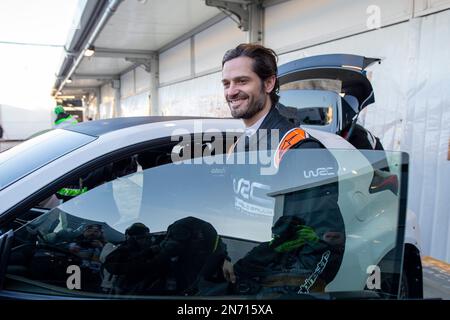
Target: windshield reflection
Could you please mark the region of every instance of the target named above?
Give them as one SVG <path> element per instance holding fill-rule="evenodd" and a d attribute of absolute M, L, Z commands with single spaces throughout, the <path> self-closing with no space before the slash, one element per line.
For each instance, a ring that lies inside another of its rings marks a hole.
<path fill-rule="evenodd" d="M 398 248 L 403 216 L 400 211 L 399 183 L 401 177 L 402 157 L 400 153 L 377 153 L 363 154 L 359 151 L 331 150 L 332 157 L 321 150 L 302 150 L 290 153 L 275 174 L 261 175 L 261 165 L 227 164 L 222 155 L 211 157 L 207 163 L 193 164 L 173 163 L 138 171 L 101 185 L 43 214 L 16 231 L 17 244 L 14 248 L 9 270 L 13 278 L 19 276 L 51 285 L 53 289 L 72 294 L 82 292 L 97 295 L 118 296 L 249 296 L 260 298 L 273 298 L 325 292 L 359 292 L 367 289 L 368 267 L 377 265 L 387 253 Z M 82 278 L 78 292 L 67 288 L 67 268 L 70 264 L 80 266 Z M 386 280 L 400 274 L 400 261 L 395 259 L 388 270 L 381 270 Z M 222 270 L 230 265 L 237 280 L 229 282 Z M 311 170 L 304 163 L 318 164 L 318 170 Z"/>

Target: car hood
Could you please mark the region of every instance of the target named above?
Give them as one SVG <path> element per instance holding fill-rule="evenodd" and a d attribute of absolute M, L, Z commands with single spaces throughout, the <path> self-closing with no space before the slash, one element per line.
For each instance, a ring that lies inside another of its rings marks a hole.
<path fill-rule="evenodd" d="M 366 68 L 376 62 L 380 62 L 381 59 L 348 54 L 326 54 L 299 59 L 285 64 L 279 67 L 278 77 L 279 77 L 280 86 L 293 82 L 303 80 L 319 79 L 340 80 L 342 85 L 341 92 L 356 97 L 359 103 L 359 111 L 375 101 L 372 85 L 366 76 Z"/>

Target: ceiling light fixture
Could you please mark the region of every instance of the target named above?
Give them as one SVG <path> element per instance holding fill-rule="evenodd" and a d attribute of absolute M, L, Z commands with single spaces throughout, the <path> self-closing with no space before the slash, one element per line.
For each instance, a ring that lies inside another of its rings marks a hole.
<path fill-rule="evenodd" d="M 84 52 L 84 56 L 89 57 L 93 56 L 95 52 L 95 47 L 92 45 L 88 47 Z"/>

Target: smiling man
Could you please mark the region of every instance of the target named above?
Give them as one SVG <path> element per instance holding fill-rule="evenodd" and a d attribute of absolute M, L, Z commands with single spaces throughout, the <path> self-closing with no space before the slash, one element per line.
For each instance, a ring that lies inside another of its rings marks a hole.
<path fill-rule="evenodd" d="M 236 168 L 231 174 L 233 182 L 234 198 L 234 206 L 237 211 L 245 215 L 254 217 L 255 221 L 273 216 L 273 201 L 269 201 L 267 196 L 280 182 L 291 180 L 293 176 L 299 177 L 298 185 L 311 183 L 311 180 L 301 179 L 302 173 L 317 172 L 326 168 L 327 174 L 334 177 L 334 182 L 307 189 L 295 194 L 290 197 L 283 214 L 287 216 L 296 216 L 300 219 L 320 237 L 320 246 L 308 245 L 296 247 L 294 254 L 308 252 L 308 261 L 299 262 L 303 271 L 302 276 L 309 283 L 315 284 L 310 278 L 319 276 L 313 273 L 324 258 L 323 255 L 332 253 L 332 269 L 339 265 L 342 251 L 336 250 L 325 235 L 334 232 L 344 235 L 343 221 L 337 203 L 338 196 L 337 179 L 338 166 L 333 156 L 327 150 L 316 152 L 317 156 L 313 158 L 309 152 L 303 152 L 303 158 L 297 157 L 298 152 L 287 152 L 292 149 L 325 149 L 324 145 L 301 128 L 297 127 L 280 114 L 276 107 L 279 99 L 279 85 L 277 77 L 277 55 L 273 50 L 256 44 L 240 44 L 236 48 L 226 51 L 222 61 L 222 80 L 224 95 L 233 117 L 242 119 L 246 127 L 245 132 L 228 152 L 229 156 L 243 150 L 239 148 L 245 145 L 245 151 L 256 151 L 260 154 L 271 150 L 272 163 L 277 170 L 272 171 L 268 176 L 264 176 L 250 166 Z M 223 264 L 224 277 L 229 281 L 235 282 L 234 268 L 229 258 Z"/>
<path fill-rule="evenodd" d="M 233 117 L 242 119 L 246 127 L 246 134 L 249 138 L 254 135 L 258 129 L 266 129 L 268 148 L 271 148 L 271 133 L 275 133 L 274 141 L 274 147 L 276 147 L 280 139 L 288 130 L 293 128 L 293 125 L 279 113 L 275 106 L 278 102 L 279 98 L 278 94 L 279 88 L 277 77 L 277 56 L 273 50 L 254 44 L 241 44 L 235 48 L 227 51 L 224 56 L 222 62 L 222 81 L 225 98 L 228 104 Z M 257 140 L 261 140 L 262 136 L 261 133 Z M 278 130 L 274 132 L 269 129 L 275 129 Z M 260 148 L 264 146 L 257 146 Z"/>
<path fill-rule="evenodd" d="M 253 59 L 245 56 L 230 60 L 224 64 L 223 75 L 223 83 L 225 92 L 225 96 L 230 108 L 233 117 L 244 119 L 245 126 L 253 126 L 259 119 L 263 119 L 270 109 L 271 105 L 271 101 L 268 96 L 274 88 L 276 79 L 274 75 L 270 75 L 263 81 L 253 70 Z"/>

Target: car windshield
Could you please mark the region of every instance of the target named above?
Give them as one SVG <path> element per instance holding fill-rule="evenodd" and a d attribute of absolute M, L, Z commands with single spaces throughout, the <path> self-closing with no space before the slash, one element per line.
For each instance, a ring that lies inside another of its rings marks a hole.
<path fill-rule="evenodd" d="M 41 134 L 12 148 L 0 153 L 0 190 L 17 181 L 43 166 L 72 151 L 90 142 L 94 141 L 97 137 L 94 137 L 65 130 L 51 130 L 51 131 Z"/>
<path fill-rule="evenodd" d="M 400 276 L 405 216 L 401 182 L 404 177 L 405 159 L 401 153 L 387 152 L 362 152 L 355 150 L 306 150 L 291 150 L 280 162 L 272 163 L 273 157 L 264 152 L 237 153 L 225 158 L 221 155 L 177 162 L 136 172 L 104 184 L 45 213 L 15 231 L 16 239 L 8 272 L 8 284 L 12 286 L 18 281 L 46 288 L 51 294 L 84 295 L 103 297 L 200 296 L 229 296 L 263 298 L 284 297 L 304 298 L 306 294 L 333 294 L 353 292 L 358 295 L 365 290 L 386 296 L 396 296 L 399 287 L 396 279 Z M 66 269 L 72 265 L 81 267 L 81 290 L 69 289 Z M 232 262 L 238 281 L 231 285 L 223 278 L 221 265 L 226 260 Z M 161 252 L 167 251 L 174 257 L 161 266 Z"/>

